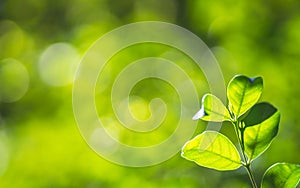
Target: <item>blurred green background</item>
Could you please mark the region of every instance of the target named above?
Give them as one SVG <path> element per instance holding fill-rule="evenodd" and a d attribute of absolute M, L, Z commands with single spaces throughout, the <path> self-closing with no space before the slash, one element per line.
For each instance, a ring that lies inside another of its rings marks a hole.
<path fill-rule="evenodd" d="M 84 53 L 93 42 L 108 31 L 128 23 L 149 20 L 161 21 L 173 23 L 188 29 L 200 37 L 214 53 L 223 72 L 226 83 L 236 74 L 244 74 L 250 76 L 262 75 L 264 79 L 264 91 L 262 99 L 270 102 L 280 109 L 282 115 L 279 133 L 269 149 L 253 165 L 257 182 L 271 164 L 281 161 L 299 164 L 300 144 L 299 136 L 300 132 L 299 112 L 300 100 L 299 76 L 300 72 L 300 0 L 236 1 L 230 0 L 205 1 L 195 0 L 130 0 L 126 1 L 110 0 L 67 0 L 63 1 L 51 0 L 0 0 L 0 187 L 140 187 L 249 187 L 250 183 L 244 168 L 234 172 L 220 172 L 200 167 L 181 158 L 179 154 L 159 165 L 143 168 L 132 168 L 119 166 L 106 161 L 90 149 L 81 136 L 75 122 L 72 110 L 72 81 L 76 67 Z M 168 110 L 166 127 L 149 140 L 137 135 L 124 136 L 122 141 L 132 145 L 159 142 L 167 137 L 174 128 L 172 124 L 177 120 L 179 103 L 174 90 L 162 82 L 149 79 L 138 84 L 131 93 L 141 97 L 133 101 L 132 107 L 135 114 L 141 119 L 149 117 L 148 102 L 154 97 L 161 96 L 173 110 Z M 146 47 L 142 45 L 134 47 L 114 59 L 117 63 L 120 59 L 125 64 L 135 59 L 147 56 L 158 56 L 167 57 L 172 51 L 164 46 L 154 45 Z M 184 57 L 171 60 L 186 67 L 194 81 L 200 95 L 210 91 L 201 70 L 195 70 L 195 65 L 187 60 L 184 66 Z M 97 96 L 98 108 L 103 110 L 100 105 L 106 105 L 110 95 L 105 90 Z M 111 80 L 121 70 L 112 63 L 108 70 L 112 73 L 107 79 Z M 224 124 L 221 131 L 228 135 L 232 130 L 229 124 Z M 196 134 L 206 129 L 206 122 L 199 122 Z M 112 112 L 98 110 L 109 118 Z M 109 86 L 112 81 L 107 81 Z"/>

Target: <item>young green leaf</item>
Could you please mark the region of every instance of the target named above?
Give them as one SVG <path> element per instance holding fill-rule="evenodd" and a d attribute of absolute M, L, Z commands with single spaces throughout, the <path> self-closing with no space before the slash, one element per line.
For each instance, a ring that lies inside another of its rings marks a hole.
<path fill-rule="evenodd" d="M 280 113 L 276 108 L 271 105 L 267 103 L 260 103 L 253 106 L 248 115 L 244 120 L 245 126 L 244 136 L 245 146 L 245 151 L 248 157 L 252 161 L 261 154 L 268 148 L 272 141 L 275 136 L 277 135 L 280 118 Z M 255 115 L 261 113 L 261 117 L 255 117 Z M 252 125 L 256 123 L 259 124 Z"/>
<path fill-rule="evenodd" d="M 300 165 L 285 163 L 277 163 L 273 165 L 272 165 L 264 174 L 261 186 L 263 188 L 294 188 L 299 184 L 300 178 Z"/>
<path fill-rule="evenodd" d="M 213 131 L 206 131 L 201 134 L 197 136 L 193 139 L 187 142 L 184 146 L 182 150 L 181 156 L 186 159 L 192 161 L 201 166 L 218 170 L 222 171 L 227 170 L 235 170 L 241 166 L 240 157 L 238 152 L 236 148 L 230 140 L 225 136 L 217 132 Z"/>
<path fill-rule="evenodd" d="M 197 112 L 193 118 L 193 120 L 201 119 L 207 121 L 221 122 L 226 120 L 230 120 L 230 116 L 229 112 L 225 106 L 220 99 L 215 96 L 211 94 L 207 94 L 203 96 L 202 100 L 202 104 L 201 109 Z"/>
<path fill-rule="evenodd" d="M 227 89 L 227 95 L 229 102 L 229 107 L 231 111 L 235 114 L 236 118 L 240 117 L 242 115 L 250 109 L 259 99 L 261 95 L 263 87 L 263 81 L 261 77 L 253 78 L 249 78 L 245 76 L 241 75 L 237 76 L 235 76 L 230 82 Z"/>

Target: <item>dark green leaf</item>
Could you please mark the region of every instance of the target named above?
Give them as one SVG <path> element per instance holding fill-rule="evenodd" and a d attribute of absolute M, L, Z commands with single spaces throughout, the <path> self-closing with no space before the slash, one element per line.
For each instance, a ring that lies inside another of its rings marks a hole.
<path fill-rule="evenodd" d="M 263 177 L 262 184 L 262 188 L 294 188 L 299 184 L 300 178 L 300 165 L 285 163 L 277 163 L 269 168 L 265 173 Z"/>
<path fill-rule="evenodd" d="M 201 108 L 196 114 L 193 118 L 193 120 L 201 119 L 204 120 L 208 121 L 221 122 L 226 120 L 230 120 L 230 116 L 229 112 L 225 106 L 220 99 L 215 96 L 211 94 L 207 94 L 203 96 L 202 101 L 202 106 Z"/>
<path fill-rule="evenodd" d="M 261 77 L 253 78 L 249 78 L 245 76 L 239 75 L 241 76 L 235 76 L 230 82 L 227 89 L 227 95 L 229 102 L 229 107 L 231 111 L 235 114 L 236 118 L 240 117 L 242 115 L 250 109 L 259 99 L 261 95 L 263 87 L 263 81 Z"/>
<path fill-rule="evenodd" d="M 248 126 L 250 126 L 257 125 L 261 123 L 271 117 L 277 110 L 275 107 L 268 103 L 264 102 L 256 104 L 250 109 L 250 110 L 246 117 L 243 120 L 248 128 Z"/>
<path fill-rule="evenodd" d="M 236 148 L 230 140 L 225 136 L 217 132 L 213 131 L 206 131 L 201 134 L 197 136 L 193 139 L 187 142 L 183 148 L 181 155 L 186 159 L 194 162 L 201 166 L 218 170 L 235 170 L 241 166 L 240 157 L 238 152 Z"/>
<path fill-rule="evenodd" d="M 261 154 L 268 148 L 272 141 L 275 136 L 277 135 L 280 118 L 280 114 L 278 110 L 269 104 L 265 103 L 260 103 L 255 106 L 250 112 L 246 118 L 247 121 L 244 122 L 246 128 L 244 132 L 245 147 L 245 151 L 250 160 L 253 160 Z M 260 112 L 266 112 L 261 116 L 264 118 L 258 117 L 254 117 L 254 114 L 256 114 Z M 257 122 L 260 124 L 253 125 L 253 123 L 255 123 Z M 255 118 L 252 120 L 248 119 L 250 118 Z M 271 110 L 267 112 L 264 111 L 267 110 Z M 249 123 L 251 124 L 246 124 Z"/>

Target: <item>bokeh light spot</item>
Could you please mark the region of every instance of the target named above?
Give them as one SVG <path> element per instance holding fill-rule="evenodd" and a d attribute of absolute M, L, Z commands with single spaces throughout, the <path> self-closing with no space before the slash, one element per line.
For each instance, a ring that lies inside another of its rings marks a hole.
<path fill-rule="evenodd" d="M 18 100 L 24 96 L 28 89 L 29 83 L 29 75 L 27 70 L 25 66 L 20 62 L 14 59 L 8 58 L 10 59 L 5 59 L 0 62 L 0 87 L 1 85 L 0 94 L 0 101 L 3 102 L 14 102 Z"/>
<path fill-rule="evenodd" d="M 51 45 L 44 51 L 40 57 L 39 64 L 39 72 L 44 82 L 52 86 L 64 86 L 72 83 L 75 76 L 76 70 L 80 60 L 80 56 L 76 49 L 71 45 L 67 43 L 56 43 Z"/>

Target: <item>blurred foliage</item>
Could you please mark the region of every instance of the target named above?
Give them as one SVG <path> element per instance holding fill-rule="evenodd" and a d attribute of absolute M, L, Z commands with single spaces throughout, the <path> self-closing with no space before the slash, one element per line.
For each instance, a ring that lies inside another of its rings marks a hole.
<path fill-rule="evenodd" d="M 260 177 L 269 166 L 279 160 L 299 164 L 299 141 L 300 125 L 298 112 L 300 104 L 299 74 L 300 70 L 300 1 L 296 0 L 237 1 L 229 0 L 206 1 L 198 0 L 193 1 L 167 0 L 131 0 L 127 1 L 107 0 L 67 0 L 63 1 L 53 0 L 38 1 L 34 0 L 0 0 L 0 187 L 137 187 L 141 185 L 145 187 L 249 187 L 247 176 L 242 169 L 235 172 L 223 173 L 202 168 L 184 160 L 177 155 L 162 164 L 145 168 L 131 168 L 115 165 L 103 159 L 91 150 L 82 138 L 77 128 L 72 111 L 72 84 L 70 80 L 78 63 L 78 59 L 98 37 L 119 26 L 137 21 L 152 20 L 170 22 L 186 28 L 198 35 L 211 49 L 215 55 L 223 72 L 226 82 L 236 74 L 244 74 L 250 76 L 262 75 L 266 84 L 262 100 L 268 100 L 281 111 L 282 117 L 278 136 L 269 149 L 254 165 L 255 174 Z M 145 118 L 149 112 L 136 109 L 144 108 L 153 97 L 161 96 L 172 109 L 168 114 L 167 127 L 174 129 L 171 123 L 177 120 L 178 112 L 178 98 L 175 91 L 167 85 L 150 79 L 138 84 L 132 91 L 141 101 L 132 107 L 140 113 L 135 115 Z M 112 60 L 127 63 L 135 59 L 153 55 L 165 57 L 177 57 L 168 53 L 174 53 L 161 46 L 144 47 L 138 46 Z M 186 64 L 184 56 L 178 59 L 170 59 L 188 71 L 194 81 L 200 95 L 209 91 L 203 72 L 194 70 L 192 62 Z M 120 67 L 114 67 L 112 62 L 107 80 L 118 74 Z M 133 135 L 121 141 L 131 144 L 137 139 L 147 143 L 145 139 Z M 150 142 L 162 141 L 168 133 L 167 128 Z M 198 122 L 197 134 L 207 128 L 205 122 Z M 221 130 L 225 135 L 232 127 L 225 123 Z M 100 104 L 106 105 L 107 98 L 97 98 Z M 59 64 L 62 57 L 67 63 Z M 138 50 L 138 55 L 134 55 L 134 50 Z M 47 67 L 49 62 L 54 66 Z M 102 95 L 109 91 L 103 90 Z M 62 56 L 59 51 L 67 55 Z M 148 89 L 143 89 L 146 84 Z"/>

